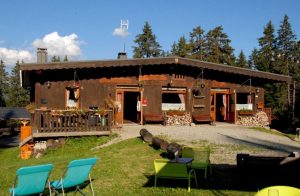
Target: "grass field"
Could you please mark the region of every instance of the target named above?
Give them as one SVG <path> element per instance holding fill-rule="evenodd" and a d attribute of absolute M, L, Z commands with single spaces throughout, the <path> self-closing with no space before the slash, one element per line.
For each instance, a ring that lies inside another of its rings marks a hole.
<path fill-rule="evenodd" d="M 55 150 L 49 150 L 39 159 L 32 158 L 28 160 L 21 160 L 19 156 L 19 148 L 5 148 L 0 149 L 0 168 L 1 172 L 0 185 L 0 195 L 9 195 L 7 190 L 11 187 L 15 177 L 16 170 L 21 167 L 40 164 L 51 163 L 55 166 L 50 176 L 50 180 L 57 180 L 63 172 L 65 168 L 71 160 L 89 157 L 96 157 L 100 158 L 93 170 L 92 175 L 95 195 L 188 195 L 252 195 L 257 191 L 252 187 L 244 186 L 243 182 L 239 182 L 235 169 L 223 171 L 221 164 L 218 169 L 213 168 L 213 175 L 207 179 L 198 179 L 199 185 L 198 189 L 192 182 L 191 194 L 187 192 L 187 180 L 159 180 L 157 189 L 153 187 L 154 177 L 153 160 L 157 158 L 161 158 L 162 151 L 154 149 L 138 138 L 130 139 L 102 148 L 95 150 L 90 150 L 94 147 L 98 146 L 107 142 L 116 136 L 109 137 L 89 137 L 68 139 L 65 145 Z M 87 186 L 84 190 L 89 193 L 89 189 Z"/>

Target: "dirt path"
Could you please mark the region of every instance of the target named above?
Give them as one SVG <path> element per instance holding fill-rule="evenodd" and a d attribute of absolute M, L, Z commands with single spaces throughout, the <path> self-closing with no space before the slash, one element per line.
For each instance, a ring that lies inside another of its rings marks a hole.
<path fill-rule="evenodd" d="M 235 125 L 224 123 L 220 123 L 215 126 L 207 125 L 198 125 L 193 127 L 189 126 L 173 126 L 151 125 L 124 125 L 122 129 L 113 131 L 121 136 L 104 145 L 106 146 L 129 138 L 140 137 L 139 133 L 140 129 L 145 128 L 154 135 L 161 137 L 169 141 L 174 141 L 183 145 L 203 145 L 203 143 L 213 146 L 214 150 L 212 157 L 212 162 L 218 162 L 235 163 L 236 154 L 241 153 L 260 154 L 270 156 L 285 156 L 291 153 L 291 152 L 300 151 L 300 142 L 292 140 L 290 138 L 267 133 Z"/>

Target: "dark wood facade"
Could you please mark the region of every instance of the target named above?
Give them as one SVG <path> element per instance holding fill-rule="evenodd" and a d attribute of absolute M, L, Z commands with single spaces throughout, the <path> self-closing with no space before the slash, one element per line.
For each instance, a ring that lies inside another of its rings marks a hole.
<path fill-rule="evenodd" d="M 166 58 L 132 59 L 97 61 L 90 61 L 35 64 L 21 64 L 22 82 L 24 87 L 29 87 L 31 91 L 31 102 L 35 103 L 37 108 L 41 108 L 49 110 L 64 110 L 71 106 L 79 110 L 85 110 L 93 108 L 112 110 L 112 124 L 122 124 L 130 121 L 141 123 L 146 115 L 161 115 L 165 112 L 172 110 L 181 110 L 196 115 L 209 115 L 213 121 L 222 121 L 235 122 L 238 106 L 244 106 L 237 102 L 242 102 L 247 106 L 251 103 L 253 112 L 262 108 L 264 101 L 264 92 L 263 85 L 267 83 L 283 82 L 289 85 L 292 81 L 291 77 L 246 69 L 176 57 Z M 70 96 L 74 96 L 73 103 Z"/>

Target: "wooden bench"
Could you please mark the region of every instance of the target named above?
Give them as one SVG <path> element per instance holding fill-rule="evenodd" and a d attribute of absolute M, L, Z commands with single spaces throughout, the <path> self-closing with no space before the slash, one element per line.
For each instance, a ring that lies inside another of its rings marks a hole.
<path fill-rule="evenodd" d="M 161 114 L 144 114 L 143 117 L 143 123 L 145 124 L 149 122 L 157 122 L 164 123 L 164 116 Z"/>
<path fill-rule="evenodd" d="M 197 183 L 196 174 L 194 169 L 189 169 L 188 171 L 187 165 L 182 163 L 178 163 L 167 159 L 156 159 L 154 160 L 155 178 L 154 185 L 156 188 L 157 182 L 157 178 L 162 178 L 181 179 L 187 179 L 188 181 L 188 192 L 190 192 L 190 180 L 192 177 L 195 178 L 195 182 L 196 186 L 198 186 Z"/>
<path fill-rule="evenodd" d="M 211 120 L 210 114 L 192 114 L 192 118 L 194 122 L 199 123 L 207 122 L 211 124 L 212 124 L 212 118 Z"/>

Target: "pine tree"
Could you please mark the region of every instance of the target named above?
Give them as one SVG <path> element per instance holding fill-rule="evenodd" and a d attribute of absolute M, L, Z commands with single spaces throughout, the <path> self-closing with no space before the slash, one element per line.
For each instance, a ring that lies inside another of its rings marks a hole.
<path fill-rule="evenodd" d="M 256 64 L 258 60 L 257 61 L 258 57 L 258 51 L 255 47 L 254 49 L 249 57 L 248 64 L 250 69 L 256 70 L 257 69 L 257 65 Z"/>
<path fill-rule="evenodd" d="M 249 57 L 252 67 L 257 70 L 271 72 L 275 72 L 277 50 L 276 47 L 276 38 L 274 34 L 275 30 L 273 25 L 270 20 L 264 28 L 263 32 L 263 36 L 258 39 L 259 49 L 254 49 L 250 57 Z M 286 110 L 286 98 L 287 92 L 285 87 L 281 84 L 274 83 L 272 84 L 265 84 L 264 87 L 265 91 L 264 98 L 265 102 L 265 106 L 272 108 L 273 114 L 278 116 L 283 115 Z"/>
<path fill-rule="evenodd" d="M 237 61 L 235 65 L 238 67 L 247 68 L 249 68 L 249 66 L 247 62 L 246 57 L 243 51 L 242 49 L 238 57 Z"/>
<path fill-rule="evenodd" d="M 60 58 L 61 57 L 57 56 L 54 55 L 51 60 L 51 62 L 60 62 Z"/>
<path fill-rule="evenodd" d="M 234 50 L 230 45 L 231 40 L 228 38 L 227 34 L 223 32 L 223 30 L 222 26 L 219 26 L 209 31 L 206 36 L 207 42 L 206 47 L 207 57 L 207 61 L 224 64 L 231 65 L 235 64 L 235 58 L 233 52 Z"/>
<path fill-rule="evenodd" d="M 295 48 L 294 54 L 296 66 L 295 67 L 295 74 L 294 78 L 296 82 L 296 86 L 295 91 L 296 89 L 295 98 L 295 119 L 293 119 L 298 128 L 299 127 L 300 121 L 300 81 L 299 83 L 300 79 L 300 41 L 298 41 Z"/>
<path fill-rule="evenodd" d="M 274 67 L 276 51 L 275 41 L 276 41 L 274 33 L 274 29 L 273 25 L 271 21 L 270 20 L 264 29 L 264 33 L 263 31 L 264 36 L 259 38 L 259 44 L 260 48 L 258 52 L 257 58 L 255 63 L 256 65 L 256 69 L 261 71 L 265 71 L 274 72 Z"/>
<path fill-rule="evenodd" d="M 205 32 L 200 26 L 196 26 L 198 27 L 194 28 L 190 34 L 189 48 L 190 58 L 202 60 L 204 60 L 205 45 L 206 39 L 205 41 L 205 36 L 204 32 Z"/>
<path fill-rule="evenodd" d="M 188 46 L 186 42 L 186 40 L 184 36 L 181 36 L 178 42 L 178 48 L 177 55 L 181 57 L 186 57 L 188 53 Z"/>
<path fill-rule="evenodd" d="M 168 51 L 164 51 L 164 49 L 161 53 L 161 56 L 164 57 L 169 57 L 173 55 Z"/>
<path fill-rule="evenodd" d="M 171 47 L 171 53 L 173 56 L 177 56 L 178 54 L 178 46 L 176 42 L 174 41 Z"/>
<path fill-rule="evenodd" d="M 12 71 L 11 75 L 9 79 L 9 84 L 8 97 L 7 106 L 14 107 L 23 107 L 30 103 L 29 96 L 29 91 L 21 87 L 20 83 L 20 79 L 19 74 L 20 66 L 19 61 L 18 61 Z"/>
<path fill-rule="evenodd" d="M 7 82 L 8 78 L 7 74 L 8 75 L 6 71 L 5 70 L 5 66 L 3 61 L 1 59 L 0 62 L 0 107 L 5 107 L 6 105 L 7 88 L 8 83 Z"/>
<path fill-rule="evenodd" d="M 146 22 L 143 28 L 143 30 L 142 34 L 138 34 L 136 37 L 134 41 L 137 46 L 134 46 L 133 49 L 133 57 L 136 58 L 140 58 L 159 57 L 161 54 L 161 48 L 160 44 L 156 41 L 156 37 L 152 32 L 151 26 L 150 26 L 148 22 Z"/>
<path fill-rule="evenodd" d="M 264 27 L 263 37 L 259 38 L 259 49 L 254 53 L 253 51 L 251 58 L 256 69 L 264 71 L 294 76 L 296 72 L 295 59 L 293 55 L 295 52 L 295 44 L 296 38 L 294 34 L 288 21 L 288 17 L 285 15 L 283 20 L 278 31 L 278 35 L 279 36 L 275 37 L 274 32 L 274 28 L 271 21 Z M 277 116 L 282 119 L 282 122 L 286 122 L 287 117 L 292 117 L 286 113 L 289 109 L 291 111 L 287 104 L 291 101 L 288 97 L 288 92 L 287 85 L 282 83 L 273 83 L 264 85 L 265 93 L 265 103 L 266 107 L 271 107 L 273 113 Z"/>
<path fill-rule="evenodd" d="M 65 62 L 68 62 L 68 58 L 66 54 L 63 61 Z"/>
<path fill-rule="evenodd" d="M 300 40 L 296 43 L 294 53 L 293 57 L 294 55 L 295 69 L 296 69 L 295 72 L 296 73 L 294 78 L 298 81 L 300 81 Z"/>
<path fill-rule="evenodd" d="M 275 69 L 278 73 L 292 76 L 295 74 L 291 72 L 294 68 L 295 64 L 293 56 L 296 46 L 296 36 L 293 32 L 291 25 L 289 22 L 289 19 L 287 15 L 285 15 L 283 20 L 278 31 L 278 36 L 276 41 L 277 53 L 277 62 L 278 62 Z"/>
<path fill-rule="evenodd" d="M 292 78 L 296 78 L 298 73 L 297 63 L 295 57 L 294 57 L 297 44 L 296 40 L 296 36 L 293 32 L 291 25 L 289 22 L 289 19 L 287 15 L 285 15 L 279 29 L 278 30 L 278 35 L 276 41 L 276 46 L 277 50 L 276 57 L 277 57 L 275 67 L 275 71 L 278 73 L 288 75 L 294 77 Z M 277 90 L 281 90 L 281 94 L 280 99 L 285 101 L 286 105 L 285 106 L 288 110 L 289 111 L 288 115 L 285 113 L 283 113 L 284 116 L 288 116 L 288 118 L 292 123 L 292 100 L 290 89 L 286 87 L 288 86 L 281 84 L 282 88 Z"/>

